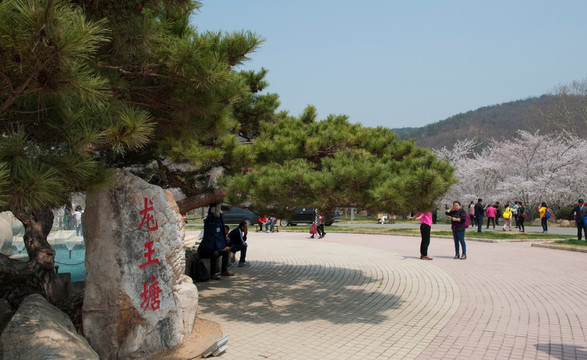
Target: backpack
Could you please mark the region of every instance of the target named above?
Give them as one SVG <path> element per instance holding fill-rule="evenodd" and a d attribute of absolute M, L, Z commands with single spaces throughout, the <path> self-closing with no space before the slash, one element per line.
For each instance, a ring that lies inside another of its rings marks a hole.
<path fill-rule="evenodd" d="M 547 219 L 549 219 L 551 216 L 550 212 L 547 210 L 549 209 L 545 210 L 544 218 L 545 217 Z"/>
<path fill-rule="evenodd" d="M 198 256 L 194 256 L 193 259 L 191 272 L 193 281 L 196 282 L 204 282 L 209 280 L 210 279 L 210 275 L 204 264 L 203 264 L 201 260 Z"/>
<path fill-rule="evenodd" d="M 512 212 L 510 208 L 509 207 L 504 211 L 503 216 L 504 219 L 508 219 L 512 216 Z"/>
<path fill-rule="evenodd" d="M 467 213 L 466 215 L 465 222 L 465 226 L 467 229 L 470 225 L 470 217 Z"/>

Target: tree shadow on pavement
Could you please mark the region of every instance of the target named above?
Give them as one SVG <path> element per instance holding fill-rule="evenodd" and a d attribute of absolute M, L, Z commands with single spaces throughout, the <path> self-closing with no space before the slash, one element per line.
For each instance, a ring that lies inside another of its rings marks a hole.
<path fill-rule="evenodd" d="M 398 279 L 385 279 L 380 271 L 376 277 L 366 276 L 362 270 L 320 265 L 300 265 L 284 263 L 256 261 L 250 268 L 237 268 L 235 277 L 224 277 L 219 281 L 210 281 L 196 284 L 200 295 L 199 306 L 202 314 L 212 314 L 232 320 L 260 323 L 281 323 L 323 320 L 338 324 L 357 323 L 379 323 L 389 318 L 384 312 L 402 305 L 401 297 L 388 293 L 389 283 Z"/>
<path fill-rule="evenodd" d="M 587 352 L 583 346 L 579 346 L 568 344 L 564 344 L 546 343 L 544 344 L 534 344 L 537 350 L 545 353 L 554 358 L 563 360 L 576 359 L 587 359 Z"/>

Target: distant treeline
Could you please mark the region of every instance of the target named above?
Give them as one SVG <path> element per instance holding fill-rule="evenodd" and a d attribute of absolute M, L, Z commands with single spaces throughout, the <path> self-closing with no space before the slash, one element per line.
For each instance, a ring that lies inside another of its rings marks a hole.
<path fill-rule="evenodd" d="M 458 114 L 441 121 L 418 128 L 409 128 L 393 129 L 402 140 L 413 138 L 419 146 L 437 149 L 444 147 L 452 147 L 457 140 L 471 139 L 476 138 L 480 144 L 484 144 L 490 139 L 512 139 L 518 130 L 525 130 L 533 133 L 537 130 L 544 132 L 552 128 L 548 120 L 540 115 L 541 110 L 551 107 L 556 98 L 552 95 L 543 95 L 543 96 L 483 107 L 476 110 Z M 574 134 L 580 136 L 585 136 L 585 134 Z"/>

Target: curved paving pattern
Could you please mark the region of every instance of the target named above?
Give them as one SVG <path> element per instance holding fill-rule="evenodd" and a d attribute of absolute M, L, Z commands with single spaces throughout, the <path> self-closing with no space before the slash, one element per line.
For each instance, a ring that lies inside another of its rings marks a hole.
<path fill-rule="evenodd" d="M 561 359 L 587 359 L 587 254 L 535 248 L 526 243 L 494 244 L 468 242 L 468 261 L 452 260 L 453 245 L 451 239 L 433 239 L 430 251 L 435 261 L 418 260 L 419 238 L 375 235 L 331 234 L 319 241 L 306 239 L 305 234 L 281 232 L 277 234 L 251 233 L 249 257 L 254 266 L 235 269 L 237 276 L 199 285 L 201 317 L 219 322 L 225 334 L 230 334 L 229 349 L 223 359 Z"/>
<path fill-rule="evenodd" d="M 301 234 L 254 234 L 249 241 L 252 267 L 235 269 L 237 276 L 216 281 L 199 284 L 201 317 L 219 322 L 225 334 L 230 334 L 229 351 L 222 357 L 228 359 L 356 359 L 415 358 L 420 354 L 452 317 L 459 304 L 459 294 L 455 282 L 445 273 L 428 264 L 385 251 L 377 251 L 353 245 L 327 243 L 294 239 Z"/>

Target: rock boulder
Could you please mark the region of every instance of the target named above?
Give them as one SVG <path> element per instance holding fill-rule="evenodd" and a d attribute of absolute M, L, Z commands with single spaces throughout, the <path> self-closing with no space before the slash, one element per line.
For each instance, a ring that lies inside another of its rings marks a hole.
<path fill-rule="evenodd" d="M 83 337 L 77 333 L 73 324 L 68 316 L 49 303 L 40 294 L 34 294 L 25 298 L 0 337 L 4 359 L 19 360 L 70 359 L 99 360 L 98 355 Z"/>
<path fill-rule="evenodd" d="M 192 332 L 198 301 L 197 289 L 190 278 L 185 275 L 184 223 L 171 193 L 162 190 L 125 171 L 117 170 L 118 185 L 113 190 L 90 192 L 86 198 L 86 209 L 82 220 L 86 247 L 86 274 L 83 313 L 83 326 L 85 334 L 102 359 L 136 358 L 180 344 L 184 336 Z"/>

